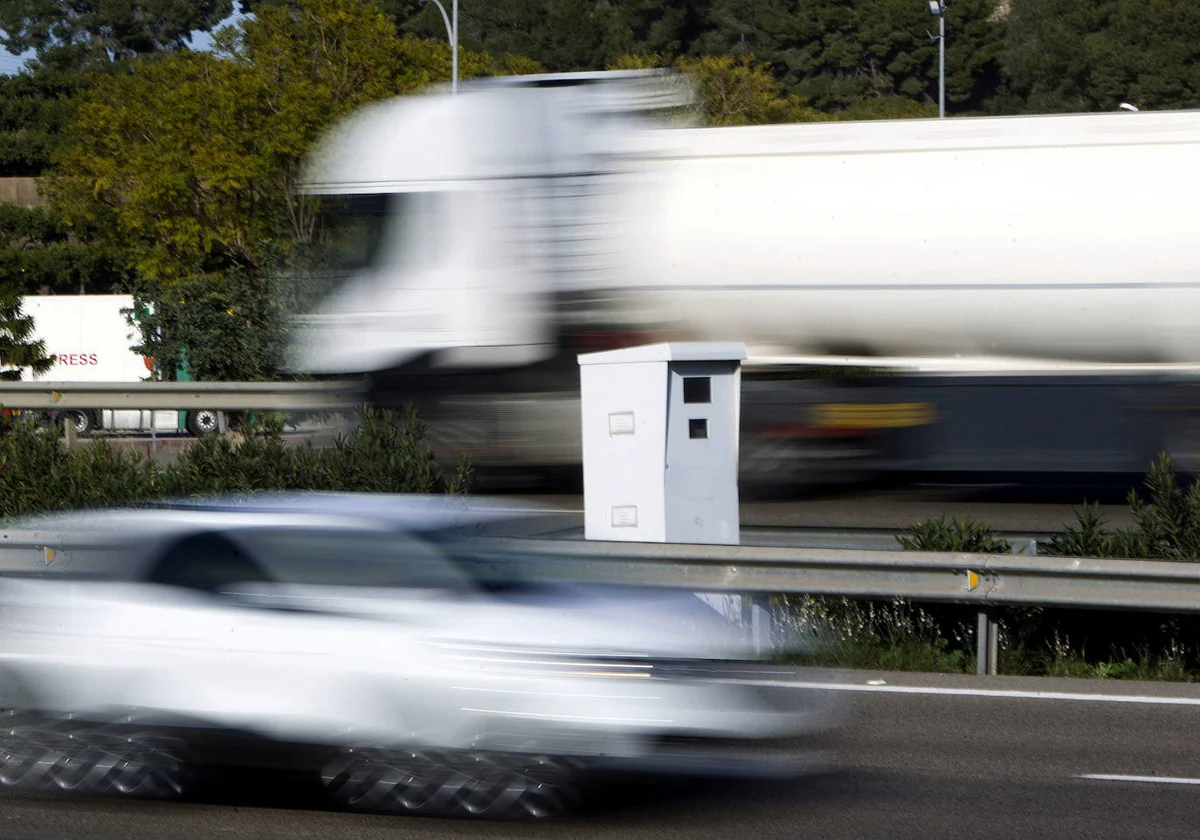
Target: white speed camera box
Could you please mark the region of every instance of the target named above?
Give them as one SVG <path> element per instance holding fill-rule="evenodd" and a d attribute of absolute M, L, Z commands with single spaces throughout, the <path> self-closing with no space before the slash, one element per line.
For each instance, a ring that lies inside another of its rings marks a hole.
<path fill-rule="evenodd" d="M 580 355 L 586 539 L 595 540 L 735 545 L 739 543 L 738 477 L 741 363 L 747 355 L 741 343 L 666 343 Z"/>

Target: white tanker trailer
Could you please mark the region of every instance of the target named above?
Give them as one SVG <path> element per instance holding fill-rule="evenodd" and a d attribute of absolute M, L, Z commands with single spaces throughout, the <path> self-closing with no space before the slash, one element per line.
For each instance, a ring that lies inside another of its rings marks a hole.
<path fill-rule="evenodd" d="M 468 451 L 480 464 L 574 465 L 579 461 L 576 353 L 661 340 L 745 341 L 751 356 L 745 399 L 746 466 L 807 470 L 809 456 L 854 457 L 874 470 L 925 472 L 1138 472 L 1158 448 L 1191 455 L 1192 374 L 1200 369 L 1200 112 L 1184 112 L 808 124 L 727 128 L 666 127 L 648 116 L 686 103 L 686 87 L 671 75 L 624 73 L 493 79 L 461 90 L 381 102 L 334 129 L 313 155 L 305 187 L 333 209 L 339 283 L 301 325 L 294 358 L 297 368 L 314 373 L 370 373 L 380 402 L 416 401 L 447 451 Z M 779 379 L 778 372 L 816 365 L 894 372 L 844 380 Z M 753 370 L 773 372 L 773 384 L 754 383 Z"/>

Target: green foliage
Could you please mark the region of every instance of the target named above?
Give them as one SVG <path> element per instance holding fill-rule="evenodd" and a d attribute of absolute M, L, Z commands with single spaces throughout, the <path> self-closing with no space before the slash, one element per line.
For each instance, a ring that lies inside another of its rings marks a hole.
<path fill-rule="evenodd" d="M 34 73 L 26 72 L 10 76 L 0 76 L 0 177 L 28 177 L 40 175 L 49 164 L 52 151 L 58 146 L 63 132 L 71 117 L 70 99 L 82 86 L 83 76 L 76 74 L 42 71 Z"/>
<path fill-rule="evenodd" d="M 143 346 L 165 371 L 172 369 L 180 347 L 190 348 L 194 379 L 261 379 L 276 376 L 281 360 L 280 309 L 289 307 L 288 291 L 276 300 L 269 278 L 321 233 L 314 203 L 296 189 L 303 164 L 316 138 L 336 119 L 366 103 L 413 90 L 450 77 L 451 55 L 449 47 L 397 35 L 393 23 L 366 0 L 305 0 L 301 3 L 263 6 L 254 17 L 215 33 L 216 54 L 181 52 L 139 58 L 126 73 L 97 74 L 75 100 L 76 115 L 53 175 L 44 182 L 56 218 L 88 245 L 87 252 L 131 270 L 139 303 L 152 305 L 156 315 L 143 326 Z M 466 77 L 532 67 L 526 62 L 463 52 L 461 74 Z M 81 267 L 60 278 L 87 274 Z"/>
<path fill-rule="evenodd" d="M 411 409 L 406 412 L 365 411 L 353 433 L 338 439 L 332 449 L 317 449 L 309 442 L 294 447 L 282 437 L 282 423 L 270 419 L 238 443 L 225 436 L 208 436 L 193 443 L 175 462 L 160 468 L 139 452 L 114 450 L 101 438 L 68 450 L 57 435 L 49 434 L 28 416 L 9 422 L 0 437 L 0 517 L 18 517 L 52 510 L 107 506 L 148 499 L 281 490 L 405 493 L 466 493 L 471 482 L 470 465 L 463 461 L 452 476 L 444 476 L 424 438 L 425 428 Z"/>
<path fill-rule="evenodd" d="M 944 610 L 938 613 L 900 600 L 885 603 L 852 601 L 847 599 L 807 596 L 785 596 L 782 600 L 778 632 L 784 649 L 796 647 L 803 651 L 794 657 L 805 664 L 818 666 L 857 669 L 960 673 L 973 669 L 971 628 L 961 617 Z M 805 640 L 803 647 L 793 645 L 791 640 Z"/>
<path fill-rule="evenodd" d="M 777 95 L 786 102 L 835 114 L 863 101 L 901 99 L 926 107 L 935 102 L 937 79 L 937 46 L 925 35 L 931 24 L 926 6 L 906 0 L 814 0 L 801 4 L 780 0 L 631 0 L 620 3 L 597 3 L 586 0 L 499 0 L 462 10 L 459 33 L 463 44 L 495 56 L 521 55 L 553 73 L 619 66 L 626 56 L 660 55 L 666 63 L 707 58 L 747 60 L 765 68 L 782 86 Z M 948 19 L 947 92 L 952 111 L 984 110 L 999 85 L 999 55 L 1005 43 L 1006 22 L 996 12 L 996 0 L 956 0 Z M 384 0 L 381 5 L 400 31 L 437 42 L 445 39 L 444 23 L 436 7 L 413 0 Z M 280 0 L 258 0 L 252 5 L 261 9 Z M 717 119 L 712 124 L 745 124 Z"/>
<path fill-rule="evenodd" d="M 25 415 L 7 423 L 0 440 L 0 517 L 8 518 L 67 508 L 96 506 L 145 498 L 154 486 L 154 467 L 138 453 L 113 451 L 102 439 L 69 452 L 62 446 L 58 436 L 48 433 L 32 417 Z"/>
<path fill-rule="evenodd" d="M 669 57 L 649 54 L 619 56 L 608 67 L 614 70 L 646 69 L 671 66 L 695 81 L 699 98 L 695 113 L 688 118 L 693 122 L 715 126 L 753 125 L 825 120 L 827 116 L 809 107 L 799 97 L 790 97 L 785 94 L 767 66 L 746 56 Z"/>
<path fill-rule="evenodd" d="M 161 378 L 173 380 L 176 362 L 186 353 L 190 379 L 197 381 L 263 381 L 277 378 L 283 365 L 286 343 L 285 320 L 271 282 L 242 271 L 231 271 L 221 274 L 205 274 L 181 281 L 166 289 L 149 285 L 135 294 L 135 305 L 141 314 L 136 324 L 142 339 L 133 351 L 157 360 Z"/>
<path fill-rule="evenodd" d="M 1200 5 L 1164 0 L 1111 0 L 1099 4 L 1093 0 L 1012 0 L 1007 42 L 1000 56 L 1005 85 L 998 100 L 1003 111 L 1036 113 L 1111 110 L 1127 99 L 1142 108 L 1159 109 L 1196 108 L 1200 103 Z"/>
<path fill-rule="evenodd" d="M 1078 557 L 1116 557 L 1113 535 L 1105 530 L 1103 514 L 1099 511 L 1099 505 L 1085 502 L 1082 509 L 1077 515 L 1077 525 L 1068 525 L 1062 533 L 1054 535 L 1046 547 L 1045 552 L 1051 555 Z"/>
<path fill-rule="evenodd" d="M 122 293 L 128 288 L 129 274 L 123 267 L 120 253 L 101 245 L 88 246 L 71 237 L 65 225 L 44 208 L 0 205 L 0 288 L 15 289 L 24 294 Z"/>
<path fill-rule="evenodd" d="M 416 89 L 449 70 L 449 51 L 396 38 L 391 22 L 364 0 L 308 0 L 296 10 L 276 6 L 216 34 L 217 53 L 179 53 L 138 60 L 127 73 L 97 76 L 78 99 L 68 147 L 57 157 L 56 175 L 47 182 L 47 193 L 70 225 L 97 224 L 97 239 L 125 250 L 141 281 L 167 286 L 200 274 L 242 270 L 262 274 L 271 255 L 311 236 L 315 217 L 310 202 L 295 189 L 303 161 L 315 140 L 335 119 L 368 102 Z"/>
<path fill-rule="evenodd" d="M 460 38 L 463 45 L 494 56 L 520 55 L 553 72 L 600 69 L 622 54 L 638 52 L 681 54 L 697 5 L 683 0 L 624 0 L 620 3 L 597 3 L 578 0 L 497 0 L 460 10 Z M 400 28 L 407 33 L 429 39 L 445 39 L 445 26 L 436 8 L 407 0 L 392 0 L 388 4 Z"/>
<path fill-rule="evenodd" d="M 936 104 L 932 101 L 924 102 L 896 95 L 862 98 L 836 114 L 838 119 L 847 120 L 885 120 L 927 118 L 936 117 L 938 112 Z"/>
<path fill-rule="evenodd" d="M 1148 498 L 1144 499 L 1134 491 L 1130 492 L 1129 501 L 1136 525 L 1134 546 L 1143 558 L 1193 561 L 1200 560 L 1200 483 L 1194 483 L 1187 489 L 1181 487 L 1173 471 L 1171 460 L 1167 454 L 1161 452 L 1148 471 L 1145 487 Z"/>
<path fill-rule="evenodd" d="M 1046 552 L 1058 556 L 1103 557 L 1189 561 L 1200 561 L 1200 483 L 1193 483 L 1187 488 L 1182 487 L 1174 472 L 1170 456 L 1161 452 L 1150 467 L 1144 483 L 1146 498 L 1132 490 L 1129 495 L 1129 504 L 1135 523 L 1133 528 L 1107 531 L 1097 506 L 1085 504 L 1077 519 L 1077 525 L 1067 527 L 1062 534 L 1054 536 Z"/>
<path fill-rule="evenodd" d="M 1011 544 L 998 536 L 990 526 L 964 518 L 956 517 L 949 523 L 943 518 L 926 520 L 911 527 L 896 537 L 904 550 L 917 551 L 973 553 L 987 554 L 1010 553 L 1012 549 Z"/>
<path fill-rule="evenodd" d="M 16 55 L 33 48 L 40 66 L 67 69 L 103 65 L 147 53 L 183 48 L 189 43 L 194 30 L 208 31 L 230 15 L 233 9 L 232 0 L 130 0 L 126 2 L 98 0 L 6 0 L 0 7 L 0 44 Z"/>
<path fill-rule="evenodd" d="M 22 312 L 22 298 L 19 293 L 0 287 L 0 381 L 17 381 L 21 379 L 23 369 L 28 369 L 37 374 L 45 373 L 52 367 L 54 359 L 46 356 L 45 342 L 32 340 L 34 329 L 33 318 Z"/>
<path fill-rule="evenodd" d="M 805 596 L 783 596 L 775 628 L 784 650 L 796 650 L 787 658 L 807 666 L 937 673 L 975 673 L 974 608 L 950 605 L 920 606 L 899 600 L 890 602 L 858 602 L 840 598 Z M 1016 609 L 1000 611 L 999 669 L 1002 674 L 1110 679 L 1193 681 L 1200 677 L 1200 622 L 1193 618 L 1132 615 L 1117 623 L 1106 613 Z"/>

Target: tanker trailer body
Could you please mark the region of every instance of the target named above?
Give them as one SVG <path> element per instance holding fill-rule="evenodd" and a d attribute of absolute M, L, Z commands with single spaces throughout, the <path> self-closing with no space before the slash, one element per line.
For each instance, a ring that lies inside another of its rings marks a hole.
<path fill-rule="evenodd" d="M 306 188 L 343 210 L 340 220 L 362 236 L 337 285 L 300 327 L 295 365 L 311 373 L 371 373 L 380 402 L 416 400 L 446 447 L 471 453 L 479 463 L 579 464 L 577 352 L 660 340 L 739 341 L 747 343 L 753 369 L 831 363 L 850 355 L 869 368 L 915 357 L 971 365 L 991 376 L 1036 366 L 1091 363 L 1108 376 L 1142 364 L 1173 376 L 1178 366 L 1200 362 L 1200 252 L 1193 243 L 1200 216 L 1200 112 L 828 123 L 736 128 L 666 128 L 638 118 L 638 112 L 663 103 L 645 93 L 648 76 L 499 79 L 452 96 L 411 97 L 374 106 L 341 125 L 315 153 Z M 787 441 L 833 441 L 826 455 L 880 458 L 873 432 L 939 425 L 937 393 L 960 380 L 934 365 L 938 378 L 864 380 L 873 387 L 852 389 L 808 379 L 757 386 L 751 374 L 745 391 L 746 461 L 802 463 L 813 447 L 755 450 L 768 430 L 788 429 Z M 1157 378 L 1152 394 L 1189 383 Z M 1041 445 L 1032 438 L 1017 444 L 1025 453 Z M 1144 464 L 1142 442 L 1129 457 Z"/>

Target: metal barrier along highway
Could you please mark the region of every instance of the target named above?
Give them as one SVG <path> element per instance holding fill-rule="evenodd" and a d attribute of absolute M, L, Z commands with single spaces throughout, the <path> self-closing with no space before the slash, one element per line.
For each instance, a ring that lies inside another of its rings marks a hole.
<path fill-rule="evenodd" d="M 895 599 L 975 605 L 979 609 L 978 660 L 980 673 L 996 673 L 999 631 L 990 608 L 1000 606 L 1040 606 L 1179 613 L 1200 612 L 1200 564 L 1160 561 L 1091 559 L 1003 554 L 987 555 L 894 551 L 627 543 L 525 538 L 490 542 L 539 566 L 549 575 L 563 579 L 666 586 L 701 592 L 740 594 L 755 597 L 789 593 L 883 600 Z"/>
<path fill-rule="evenodd" d="M 1200 563 L 1075 558 L 1012 554 L 970 554 L 848 549 L 607 542 L 548 536 L 553 515 L 517 536 L 484 536 L 485 552 L 499 564 L 518 562 L 557 580 L 661 586 L 703 593 L 725 593 L 750 597 L 761 611 L 768 596 L 780 594 L 822 595 L 864 600 L 904 600 L 972 605 L 978 610 L 977 660 L 979 673 L 996 673 L 999 635 L 992 608 L 1003 606 L 1035 606 L 1174 613 L 1200 613 Z M 71 558 L 63 535 L 54 531 L 0 530 L 0 574 L 36 571 Z"/>
<path fill-rule="evenodd" d="M 267 411 L 342 411 L 356 408 L 363 403 L 362 386 L 353 382 L 161 382 L 150 381 L 110 383 L 98 382 L 39 382 L 0 382 L 0 408 L 32 410 L 107 409 L 153 410 L 202 409 L 218 411 L 258 410 Z"/>

